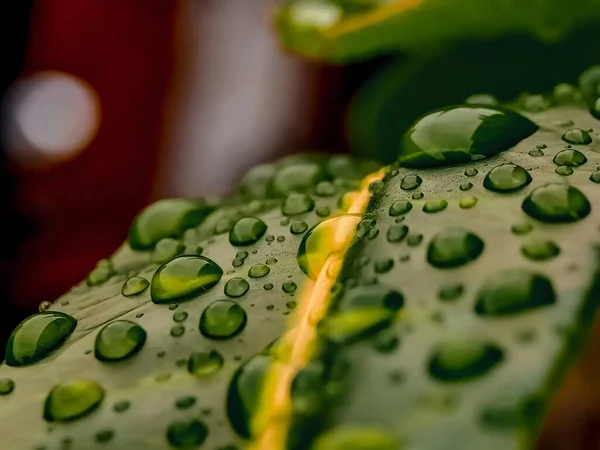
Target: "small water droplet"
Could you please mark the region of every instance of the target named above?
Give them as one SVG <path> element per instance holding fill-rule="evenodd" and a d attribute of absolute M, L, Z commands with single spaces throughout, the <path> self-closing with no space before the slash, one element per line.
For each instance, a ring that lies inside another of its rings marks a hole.
<path fill-rule="evenodd" d="M 477 175 L 479 170 L 473 167 L 470 167 L 465 170 L 464 175 L 468 176 L 469 177 L 473 177 Z"/>
<path fill-rule="evenodd" d="M 477 197 L 470 195 L 463 197 L 459 200 L 459 207 L 462 209 L 469 209 L 474 207 L 478 202 L 478 201 Z"/>
<path fill-rule="evenodd" d="M 494 192 L 513 192 L 521 189 L 531 183 L 532 179 L 531 175 L 522 167 L 511 163 L 507 163 L 495 167 L 488 172 L 485 177 L 482 185 L 487 189 Z"/>
<path fill-rule="evenodd" d="M 265 283 L 263 286 L 264 290 L 272 290 L 274 286 L 272 283 Z"/>
<path fill-rule="evenodd" d="M 431 376 L 440 381 L 447 382 L 453 382 L 464 381 L 479 377 L 487 373 L 499 364 L 504 358 L 504 352 L 499 347 L 492 343 L 480 340 L 470 336 L 468 339 L 450 339 L 438 345 L 431 356 L 429 362 L 429 372 Z"/>
<path fill-rule="evenodd" d="M 250 268 L 248 272 L 248 276 L 251 278 L 260 278 L 265 276 L 270 272 L 270 268 L 267 265 L 263 264 L 255 264 Z"/>
<path fill-rule="evenodd" d="M 153 250 L 152 250 L 150 258 L 152 263 L 162 263 L 178 255 L 184 250 L 184 246 L 182 242 L 172 238 L 164 238 L 157 242 Z"/>
<path fill-rule="evenodd" d="M 170 330 L 170 335 L 173 337 L 177 338 L 183 336 L 183 335 L 185 332 L 185 327 L 181 325 L 174 325 Z"/>
<path fill-rule="evenodd" d="M 591 143 L 592 139 L 588 132 L 582 129 L 578 128 L 573 128 L 568 130 L 563 134 L 562 139 L 566 142 L 570 144 L 577 145 L 586 145 Z"/>
<path fill-rule="evenodd" d="M 369 184 L 368 189 L 371 194 L 375 194 L 379 192 L 383 187 L 385 183 L 381 180 L 374 180 Z"/>
<path fill-rule="evenodd" d="M 320 164 L 311 162 L 292 163 L 284 167 L 277 171 L 272 181 L 271 190 L 276 197 L 283 197 L 293 192 L 307 192 L 311 190 L 321 181 L 325 181 L 327 177 L 325 170 Z"/>
<path fill-rule="evenodd" d="M 187 364 L 188 372 L 193 375 L 199 378 L 215 374 L 224 366 L 224 359 L 222 354 L 215 350 L 209 350 L 205 351 L 192 353 L 189 358 Z"/>
<path fill-rule="evenodd" d="M 408 226 L 401 224 L 395 223 L 390 225 L 387 231 L 386 236 L 387 241 L 392 243 L 396 243 L 401 242 L 405 239 L 408 234 L 409 230 Z"/>
<path fill-rule="evenodd" d="M 267 225 L 262 220 L 255 217 L 245 217 L 238 220 L 233 226 L 229 232 L 229 242 L 235 246 L 245 246 L 254 244 L 267 232 Z"/>
<path fill-rule="evenodd" d="M 78 322 L 72 317 L 63 313 L 52 311 L 47 311 L 40 313 L 34 314 L 23 321 L 16 327 L 9 337 L 6 348 L 6 364 L 10 366 L 19 366 L 36 363 L 61 346 L 64 341 L 72 334 Z"/>
<path fill-rule="evenodd" d="M 404 303 L 404 298 L 401 293 L 387 286 L 380 284 L 375 284 L 371 285 L 362 285 L 354 287 L 345 292 L 339 303 L 339 310 L 344 311 L 376 309 L 385 309 L 394 312 L 403 307 Z"/>
<path fill-rule="evenodd" d="M 106 443 L 111 441 L 114 437 L 114 430 L 110 429 L 99 430 L 95 435 L 95 438 L 98 443 Z"/>
<path fill-rule="evenodd" d="M 316 208 L 315 212 L 317 216 L 323 218 L 329 216 L 331 213 L 331 208 L 328 206 L 321 206 Z"/>
<path fill-rule="evenodd" d="M 290 226 L 290 232 L 293 234 L 298 235 L 303 233 L 308 230 L 308 225 L 306 222 L 302 221 L 293 221 Z"/>
<path fill-rule="evenodd" d="M 173 422 L 168 426 L 166 437 L 170 446 L 177 449 L 193 449 L 202 445 L 208 436 L 209 431 L 206 425 L 202 422 L 196 419 L 190 419 L 186 420 L 181 420 Z"/>
<path fill-rule="evenodd" d="M 296 283 L 295 283 L 292 281 L 285 281 L 282 286 L 282 290 L 286 293 L 292 293 L 296 291 L 297 287 Z"/>
<path fill-rule="evenodd" d="M 464 182 L 460 184 L 459 189 L 462 191 L 466 191 L 470 190 L 473 186 L 474 185 L 470 182 Z"/>
<path fill-rule="evenodd" d="M 183 410 L 188 409 L 190 408 L 196 404 L 196 398 L 192 396 L 186 396 L 184 397 L 178 398 L 175 403 L 175 405 L 176 409 Z"/>
<path fill-rule="evenodd" d="M 132 403 L 128 400 L 118 400 L 113 406 L 113 410 L 118 413 L 122 413 L 126 411 L 130 408 L 131 404 Z"/>
<path fill-rule="evenodd" d="M 401 189 L 406 190 L 411 190 L 415 189 L 421 185 L 423 180 L 422 179 L 419 175 L 413 174 L 409 174 L 404 177 L 401 182 Z"/>
<path fill-rule="evenodd" d="M 375 273 L 382 274 L 389 272 L 393 267 L 394 265 L 394 260 L 390 258 L 384 258 L 374 263 L 374 269 Z"/>
<path fill-rule="evenodd" d="M 110 260 L 103 259 L 98 262 L 96 266 L 88 276 L 86 280 L 87 285 L 92 286 L 96 286 L 104 284 L 107 281 L 114 275 L 114 270 L 112 264 Z"/>
<path fill-rule="evenodd" d="M 38 306 L 38 310 L 39 312 L 43 312 L 50 308 L 52 305 L 52 303 L 48 301 L 42 301 Z"/>
<path fill-rule="evenodd" d="M 584 194 L 575 187 L 560 183 L 551 183 L 537 188 L 526 197 L 522 205 L 522 210 L 531 217 L 540 221 L 545 222 L 565 223 L 578 221 L 588 216 L 591 210 L 590 203 Z"/>
<path fill-rule="evenodd" d="M 89 380 L 80 379 L 66 381 L 52 388 L 47 397 L 44 406 L 44 420 L 51 422 L 64 422 L 74 420 L 87 415 L 100 406 L 104 398 L 104 389 L 97 382 Z"/>
<path fill-rule="evenodd" d="M 431 199 L 433 200 L 428 200 L 424 205 L 422 209 L 424 213 L 438 213 L 446 209 L 448 205 L 447 201 L 443 199 Z"/>
<path fill-rule="evenodd" d="M 389 209 L 389 216 L 394 217 L 406 214 L 412 209 L 413 205 L 407 200 L 401 200 L 393 202 Z"/>
<path fill-rule="evenodd" d="M 134 322 L 123 320 L 116 320 L 104 326 L 99 332 L 96 337 L 94 351 L 95 356 L 98 360 L 106 362 L 112 362 L 127 359 L 133 356 L 139 352 L 145 343 L 147 335 L 145 330 L 140 326 Z"/>
<path fill-rule="evenodd" d="M 152 278 L 151 287 L 151 296 L 154 303 L 165 303 L 184 300 L 196 295 L 200 295 L 206 292 L 216 285 L 220 280 L 223 274 L 223 270 L 213 261 L 205 257 L 199 256 L 181 256 L 173 259 L 160 266 Z"/>
<path fill-rule="evenodd" d="M 464 285 L 459 282 L 450 282 L 441 286 L 438 292 L 438 296 L 441 301 L 453 301 L 459 298 L 464 292 Z"/>
<path fill-rule="evenodd" d="M 546 276 L 524 270 L 509 269 L 498 273 L 485 280 L 483 285 L 478 294 L 475 309 L 476 314 L 486 316 L 505 316 L 524 312 L 541 307 L 554 304 L 556 300 L 555 292 L 550 281 Z"/>
<path fill-rule="evenodd" d="M 493 156 L 514 146 L 522 140 L 536 132 L 538 128 L 536 124 L 518 113 L 498 107 L 465 105 L 450 107 L 432 112 L 419 119 L 403 137 L 399 157 L 399 161 L 402 166 L 419 168 L 457 164 L 480 158 Z"/>
<path fill-rule="evenodd" d="M 533 225 L 529 222 L 525 221 L 521 221 L 512 225 L 511 228 L 512 233 L 516 235 L 523 235 L 527 234 L 532 231 L 533 227 Z"/>
<path fill-rule="evenodd" d="M 407 237 L 406 242 L 408 246 L 413 247 L 420 245 L 423 240 L 423 235 L 421 234 L 409 234 Z"/>
<path fill-rule="evenodd" d="M 301 193 L 293 192 L 286 197 L 282 205 L 282 214 L 286 216 L 291 216 L 305 213 L 309 212 L 313 210 L 315 206 L 313 199 L 309 195 Z"/>
<path fill-rule="evenodd" d="M 229 339 L 241 333 L 245 327 L 247 322 L 247 316 L 245 310 L 238 304 L 230 300 L 217 300 L 209 305 L 203 312 L 200 319 L 199 328 L 202 335 L 210 339 L 220 340 Z"/>
<path fill-rule="evenodd" d="M 411 198 L 414 200 L 419 200 L 423 198 L 424 196 L 425 195 L 421 192 L 416 192 L 414 193 L 413 193 Z"/>
<path fill-rule="evenodd" d="M 555 169 L 555 173 L 561 176 L 568 176 L 572 175 L 574 171 L 573 170 L 571 167 L 565 166 L 560 166 Z"/>
<path fill-rule="evenodd" d="M 522 254 L 528 258 L 535 261 L 544 261 L 556 257 L 561 252 L 558 246 L 554 241 L 543 238 L 532 238 L 522 244 L 521 249 Z"/>
<path fill-rule="evenodd" d="M 431 240 L 428 246 L 427 253 L 427 259 L 430 264 L 437 268 L 453 268 L 461 266 L 478 258 L 484 250 L 484 242 L 476 235 L 466 230 L 459 228 L 455 228 L 442 231 L 436 234 Z"/>
<path fill-rule="evenodd" d="M 600 171 L 596 171 L 590 175 L 589 180 L 595 183 L 600 183 Z"/>
<path fill-rule="evenodd" d="M 229 280 L 226 284 L 224 290 L 225 295 L 234 298 L 240 297 L 244 295 L 249 289 L 249 283 L 243 278 L 237 277 Z"/>
<path fill-rule="evenodd" d="M 4 396 L 9 394 L 13 392 L 15 387 L 15 383 L 12 379 L 8 378 L 4 378 L 0 379 L 0 396 Z"/>
<path fill-rule="evenodd" d="M 149 287 L 150 283 L 144 278 L 137 276 L 135 276 L 130 278 L 123 284 L 121 292 L 123 296 L 129 297 L 138 295 L 145 291 Z"/>
<path fill-rule="evenodd" d="M 321 181 L 316 185 L 315 190 L 314 192 L 316 196 L 323 197 L 331 197 L 335 195 L 336 193 L 336 189 L 334 184 L 328 181 Z"/>
<path fill-rule="evenodd" d="M 533 157 L 539 157 L 544 156 L 544 152 L 540 149 L 536 148 L 529 151 L 528 154 Z"/>

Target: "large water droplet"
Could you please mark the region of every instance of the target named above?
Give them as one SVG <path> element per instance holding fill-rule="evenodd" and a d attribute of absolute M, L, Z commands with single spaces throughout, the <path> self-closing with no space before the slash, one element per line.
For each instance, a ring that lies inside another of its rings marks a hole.
<path fill-rule="evenodd" d="M 202 335 L 209 339 L 220 340 L 224 340 L 232 338 L 242 332 L 246 325 L 247 321 L 247 316 L 245 310 L 238 304 L 231 300 L 224 299 L 215 301 L 205 308 L 201 316 L 199 324 L 199 329 Z"/>
<path fill-rule="evenodd" d="M 117 320 L 104 326 L 97 335 L 95 342 L 95 356 L 98 360 L 108 362 L 118 361 L 130 358 L 139 352 L 145 343 L 147 335 L 145 330 L 140 326 L 133 322 L 125 320 Z"/>
<path fill-rule="evenodd" d="M 249 283 L 245 279 L 238 277 L 229 280 L 225 285 L 224 292 L 227 296 L 235 298 L 243 296 L 249 289 Z"/>
<path fill-rule="evenodd" d="M 448 205 L 447 201 L 443 199 L 431 199 L 433 200 L 428 200 L 424 205 L 422 209 L 424 213 L 437 213 L 442 211 L 446 209 Z"/>
<path fill-rule="evenodd" d="M 153 277 L 151 284 L 151 295 L 153 303 L 165 303 L 183 300 L 204 293 L 216 285 L 222 277 L 223 271 L 215 262 L 207 258 L 200 256 L 181 256 L 164 263 L 156 272 Z"/>
<path fill-rule="evenodd" d="M 511 163 L 507 163 L 495 167 L 488 172 L 484 179 L 483 184 L 486 189 L 496 192 L 511 192 L 519 190 L 531 183 L 532 178 L 528 171 L 520 166 Z"/>
<path fill-rule="evenodd" d="M 483 251 L 484 247 L 484 242 L 476 235 L 464 229 L 456 228 L 442 231 L 436 234 L 429 243 L 427 251 L 427 259 L 430 264 L 437 268 L 455 268 L 463 265 L 478 258 Z"/>
<path fill-rule="evenodd" d="M 560 166 L 555 169 L 555 173 L 561 176 L 569 176 L 573 174 L 574 172 L 572 168 L 567 166 Z"/>
<path fill-rule="evenodd" d="M 135 296 L 140 294 L 146 290 L 150 284 L 146 279 L 138 276 L 135 276 L 128 279 L 123 285 L 121 293 L 126 297 Z"/>
<path fill-rule="evenodd" d="M 348 244 L 347 240 L 351 238 L 362 217 L 357 214 L 332 217 L 319 223 L 312 228 L 304 235 L 299 247 L 297 258 L 298 263 L 303 272 L 308 275 L 311 279 L 316 279 L 329 256 L 335 253 L 340 253 L 345 249 L 344 247 Z"/>
<path fill-rule="evenodd" d="M 311 448 L 313 450 L 398 450 L 400 448 L 400 443 L 396 437 L 382 429 L 375 427 L 371 427 L 364 424 L 353 424 L 340 426 L 329 430 L 319 436 Z"/>
<path fill-rule="evenodd" d="M 538 130 L 537 125 L 518 113 L 497 107 L 489 107 L 465 105 L 451 107 L 432 112 L 418 120 L 403 137 L 398 160 L 402 166 L 418 168 L 452 165 L 495 155 L 512 147 Z"/>
<path fill-rule="evenodd" d="M 259 355 L 252 358 L 235 372 L 230 383 L 227 395 L 227 414 L 230 422 L 234 430 L 243 438 L 250 438 L 252 435 L 252 417 L 258 408 L 261 396 L 263 384 L 271 363 L 270 356 Z"/>
<path fill-rule="evenodd" d="M 217 350 L 209 350 L 207 351 L 199 352 L 195 352 L 191 354 L 188 360 L 188 372 L 199 378 L 211 375 L 219 371 L 224 366 L 224 358 Z"/>
<path fill-rule="evenodd" d="M 404 306 L 404 298 L 401 293 L 386 286 L 379 284 L 373 285 L 364 285 L 355 287 L 345 292 L 340 302 L 338 307 L 340 311 L 348 311 L 362 309 L 383 308 L 392 311 L 396 311 Z"/>
<path fill-rule="evenodd" d="M 173 421 L 169 426 L 166 434 L 167 440 L 170 446 L 177 449 L 195 449 L 202 445 L 206 439 L 209 431 L 207 426 L 202 422 L 196 419 Z"/>
<path fill-rule="evenodd" d="M 580 166 L 586 163 L 587 159 L 585 155 L 579 151 L 574 149 L 564 149 L 556 154 L 552 161 L 559 166 L 564 166 L 575 167 Z"/>
<path fill-rule="evenodd" d="M 267 229 L 267 225 L 260 219 L 253 217 L 246 217 L 240 219 L 234 224 L 229 233 L 229 242 L 235 246 L 242 246 L 251 245 L 257 242 L 265 233 Z"/>
<path fill-rule="evenodd" d="M 582 129 L 578 128 L 574 128 L 569 130 L 568 130 L 563 134 L 562 139 L 566 142 L 570 144 L 577 145 L 586 145 L 591 143 L 592 139 L 588 132 Z"/>
<path fill-rule="evenodd" d="M 591 211 L 591 206 L 586 196 L 578 189 L 569 185 L 560 183 L 552 183 L 537 188 L 529 194 L 523 202 L 522 207 L 523 211 L 531 217 L 544 222 L 551 222 L 562 223 L 575 222 L 588 216 Z"/>
<path fill-rule="evenodd" d="M 27 318 L 16 327 L 9 337 L 6 348 L 6 364 L 10 366 L 20 366 L 34 363 L 39 361 L 46 357 L 49 353 L 58 348 L 75 329 L 77 322 L 73 317 L 63 313 L 52 311 L 45 311 L 47 312 L 38 313 Z"/>
<path fill-rule="evenodd" d="M 129 233 L 129 245 L 135 250 L 145 250 L 153 248 L 159 240 L 167 237 L 176 238 L 181 236 L 186 229 L 197 226 L 214 210 L 215 206 L 199 201 L 187 199 L 167 199 L 158 201 L 144 209 L 135 219 L 131 226 Z"/>
<path fill-rule="evenodd" d="M 501 362 L 504 357 L 504 353 L 499 347 L 492 343 L 480 340 L 473 337 L 468 338 L 450 339 L 440 344 L 434 351 L 430 358 L 428 367 L 430 375 L 440 381 L 449 382 L 455 382 L 467 380 L 482 376 L 491 370 Z"/>
<path fill-rule="evenodd" d="M 407 200 L 400 200 L 395 202 L 390 206 L 389 211 L 390 216 L 394 217 L 406 214 L 411 210 L 413 206 L 412 203 Z"/>
<path fill-rule="evenodd" d="M 85 416 L 100 406 L 104 398 L 104 389 L 97 382 L 83 379 L 65 381 L 54 387 L 47 396 L 44 406 L 44 419 L 51 422 L 62 422 L 74 420 Z"/>
<path fill-rule="evenodd" d="M 556 296 L 552 284 L 546 276 L 524 270 L 508 269 L 492 276 L 486 280 L 478 293 L 475 308 L 476 314 L 487 316 L 505 316 L 527 311 L 556 303 Z"/>

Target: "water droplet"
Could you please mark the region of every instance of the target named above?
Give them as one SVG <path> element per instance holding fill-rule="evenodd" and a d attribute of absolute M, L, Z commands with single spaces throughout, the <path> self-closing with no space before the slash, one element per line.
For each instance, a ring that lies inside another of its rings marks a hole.
<path fill-rule="evenodd" d="M 169 426 L 166 435 L 167 440 L 170 446 L 179 449 L 193 449 L 202 445 L 208 436 L 209 431 L 206 425 L 202 422 L 196 419 L 188 419 L 172 422 Z"/>
<path fill-rule="evenodd" d="M 27 318 L 18 325 L 11 334 L 8 340 L 6 348 L 6 364 L 10 366 L 20 366 L 35 363 L 43 359 L 60 346 L 75 329 L 77 322 L 73 317 L 63 313 L 52 311 L 47 311 L 42 313 L 38 313 Z"/>
<path fill-rule="evenodd" d="M 524 110 L 531 112 L 539 112 L 546 111 L 551 105 L 550 101 L 542 95 L 537 94 L 533 95 L 525 94 L 521 99 L 521 105 Z"/>
<path fill-rule="evenodd" d="M 404 177 L 401 182 L 401 189 L 406 190 L 410 190 L 415 189 L 421 185 L 423 181 L 421 177 L 415 174 L 409 174 Z"/>
<path fill-rule="evenodd" d="M 316 208 L 315 212 L 317 216 L 323 218 L 329 216 L 331 213 L 331 208 L 328 206 L 321 206 Z"/>
<path fill-rule="evenodd" d="M 544 156 L 544 152 L 540 149 L 536 148 L 529 151 L 528 154 L 533 157 L 539 157 Z"/>
<path fill-rule="evenodd" d="M 56 386 L 49 392 L 44 405 L 44 420 L 51 422 L 62 422 L 74 420 L 87 415 L 100 406 L 104 398 L 104 389 L 97 382 L 89 380 L 79 379 L 64 382 Z"/>
<path fill-rule="evenodd" d="M 286 293 L 292 293 L 296 291 L 297 287 L 296 283 L 295 283 L 292 281 L 285 281 L 282 286 L 282 290 Z"/>
<path fill-rule="evenodd" d="M 466 104 L 479 105 L 496 105 L 500 102 L 491 94 L 475 94 L 468 97 L 465 101 Z"/>
<path fill-rule="evenodd" d="M 265 283 L 263 286 L 264 290 L 272 290 L 274 286 L 272 283 Z"/>
<path fill-rule="evenodd" d="M 308 224 L 306 222 L 302 221 L 293 221 L 290 226 L 290 231 L 291 233 L 296 235 L 304 233 L 308 228 Z"/>
<path fill-rule="evenodd" d="M 429 361 L 429 372 L 431 376 L 440 381 L 447 382 L 455 382 L 467 380 L 482 376 L 498 365 L 504 358 L 504 352 L 497 346 L 489 342 L 479 340 L 471 336 L 467 339 L 450 339 L 440 344 L 434 351 Z"/>
<path fill-rule="evenodd" d="M 217 350 L 208 350 L 201 352 L 195 352 L 190 355 L 187 365 L 189 373 L 199 378 L 215 374 L 224 366 L 224 358 Z"/>
<path fill-rule="evenodd" d="M 565 166 L 560 166 L 555 169 L 555 173 L 562 176 L 567 176 L 572 175 L 574 171 L 573 170 L 571 167 Z"/>
<path fill-rule="evenodd" d="M 151 262 L 156 263 L 161 263 L 166 261 L 176 256 L 182 252 L 184 248 L 183 243 L 175 239 L 171 238 L 163 238 L 157 242 L 150 256 Z"/>
<path fill-rule="evenodd" d="M 361 215 L 342 215 L 329 218 L 319 223 L 309 230 L 309 232 L 303 236 L 297 255 L 297 261 L 302 271 L 312 279 L 316 279 L 328 258 L 332 254 L 342 252 L 347 243 L 346 240 L 351 238 L 352 233 L 345 233 L 355 229 L 361 221 Z"/>
<path fill-rule="evenodd" d="M 294 192 L 288 195 L 285 199 L 282 205 L 281 213 L 287 216 L 291 216 L 305 213 L 309 212 L 313 210 L 315 206 L 314 202 L 310 196 L 306 194 Z"/>
<path fill-rule="evenodd" d="M 271 359 L 269 356 L 259 355 L 252 358 L 235 372 L 230 383 L 227 395 L 227 415 L 234 430 L 243 438 L 250 438 L 252 435 L 252 418 L 258 408 L 261 397 L 263 384 L 271 364 Z"/>
<path fill-rule="evenodd" d="M 130 358 L 139 352 L 145 343 L 147 335 L 145 330 L 137 324 L 133 322 L 124 320 L 116 320 L 104 326 L 99 332 L 96 337 L 94 350 L 96 358 L 101 361 L 108 362 L 118 361 Z"/>
<path fill-rule="evenodd" d="M 186 320 L 188 316 L 188 313 L 185 311 L 178 311 L 173 314 L 173 320 L 176 322 L 182 322 Z"/>
<path fill-rule="evenodd" d="M 531 175 L 522 167 L 511 163 L 507 163 L 495 167 L 488 172 L 483 181 L 483 186 L 490 191 L 499 192 L 513 192 L 521 189 L 531 183 L 532 179 Z"/>
<path fill-rule="evenodd" d="M 286 307 L 290 309 L 295 309 L 297 305 L 297 302 L 292 300 L 287 302 L 286 303 Z"/>
<path fill-rule="evenodd" d="M 466 191 L 470 190 L 473 186 L 474 185 L 470 182 L 465 182 L 460 184 L 459 189 L 462 191 Z"/>
<path fill-rule="evenodd" d="M 238 220 L 233 226 L 229 232 L 229 242 L 235 246 L 242 246 L 251 245 L 257 242 L 265 233 L 267 229 L 267 225 L 260 219 L 253 217 L 245 217 Z"/>
<path fill-rule="evenodd" d="M 167 199 L 158 201 L 144 209 L 136 218 L 132 224 L 129 233 L 129 245 L 135 250 L 148 250 L 153 248 L 157 242 L 164 238 L 179 238 L 186 229 L 197 226 L 215 209 L 215 205 L 209 205 L 203 202 L 186 199 Z"/>
<path fill-rule="evenodd" d="M 263 199 L 268 197 L 268 189 L 276 172 L 275 166 L 271 164 L 259 164 L 248 171 L 239 183 L 238 191 L 243 198 L 248 199 Z"/>
<path fill-rule="evenodd" d="M 385 308 L 359 308 L 330 315 L 319 322 L 318 329 L 320 336 L 328 341 L 338 345 L 348 345 L 358 341 L 373 336 L 392 324 L 395 312 Z"/>
<path fill-rule="evenodd" d="M 406 242 L 408 246 L 413 247 L 420 245 L 423 239 L 423 235 L 421 234 L 409 234 L 406 239 Z"/>
<path fill-rule="evenodd" d="M 192 396 L 187 396 L 179 398 L 178 398 L 175 403 L 175 407 L 178 409 L 182 410 L 190 408 L 196 404 L 196 398 Z"/>
<path fill-rule="evenodd" d="M 319 436 L 312 447 L 312 450 L 396 450 L 400 448 L 400 443 L 397 438 L 384 430 L 376 427 L 372 427 L 361 424 L 353 424 L 340 426 L 329 430 Z"/>
<path fill-rule="evenodd" d="M 438 295 L 441 301 L 453 301 L 459 298 L 464 292 L 464 284 L 457 282 L 451 282 L 441 286 L 438 292 Z"/>
<path fill-rule="evenodd" d="M 550 281 L 546 276 L 524 270 L 509 269 L 493 275 L 485 281 L 478 294 L 475 309 L 476 314 L 487 316 L 505 316 L 523 312 L 545 306 L 554 304 L 556 300 L 555 292 Z"/>
<path fill-rule="evenodd" d="M 385 183 L 381 180 L 374 180 L 369 184 L 368 189 L 371 194 L 375 194 L 379 192 L 383 187 Z"/>
<path fill-rule="evenodd" d="M 226 284 L 224 290 L 225 295 L 235 298 L 243 296 L 249 289 L 249 282 L 242 278 L 237 277 L 229 280 Z"/>
<path fill-rule="evenodd" d="M 393 259 L 389 258 L 384 258 L 374 263 L 374 269 L 375 273 L 379 274 L 383 274 L 388 272 L 393 268 L 394 264 L 394 263 Z"/>
<path fill-rule="evenodd" d="M 316 196 L 323 197 L 331 197 L 335 195 L 336 193 L 336 189 L 334 184 L 328 181 L 320 181 L 316 186 L 314 191 Z"/>
<path fill-rule="evenodd" d="M 338 307 L 340 311 L 346 311 L 372 309 L 385 309 L 394 312 L 403 307 L 404 303 L 404 298 L 401 293 L 382 284 L 376 284 L 372 285 L 363 285 L 357 286 L 345 292 L 339 303 Z"/>
<path fill-rule="evenodd" d="M 521 221 L 511 226 L 511 230 L 514 234 L 519 235 L 523 235 L 527 234 L 532 231 L 533 227 L 533 225 L 529 222 L 525 221 Z"/>
<path fill-rule="evenodd" d="M 52 303 L 48 301 L 42 301 L 38 306 L 38 310 L 39 312 L 43 312 L 50 308 L 52 305 Z"/>
<path fill-rule="evenodd" d="M 412 195 L 412 199 L 415 200 L 419 200 L 423 198 L 424 196 L 425 195 L 421 192 L 414 192 Z"/>
<path fill-rule="evenodd" d="M 462 209 L 469 209 L 474 207 L 478 202 L 478 201 L 477 197 L 470 195 L 464 197 L 459 200 L 459 207 Z"/>
<path fill-rule="evenodd" d="M 578 128 L 574 128 L 569 130 L 568 130 L 563 134 L 562 139 L 566 142 L 570 144 L 577 145 L 586 145 L 591 143 L 592 139 L 588 132 L 582 129 Z"/>
<path fill-rule="evenodd" d="M 128 297 L 135 296 L 140 294 L 146 290 L 150 284 L 146 279 L 138 276 L 135 276 L 130 278 L 124 283 L 121 291 L 122 295 Z"/>
<path fill-rule="evenodd" d="M 223 270 L 213 261 L 205 257 L 199 256 L 182 256 L 173 259 L 160 266 L 154 275 L 151 284 L 151 296 L 154 303 L 165 303 L 187 299 L 193 296 L 203 294 L 216 285 L 220 280 L 223 274 Z"/>
<path fill-rule="evenodd" d="M 113 410 L 118 413 L 122 413 L 126 411 L 130 408 L 131 404 L 132 403 L 128 400 L 118 400 L 113 406 Z"/>
<path fill-rule="evenodd" d="M 386 238 L 388 242 L 395 243 L 401 242 L 405 239 L 408 234 L 409 230 L 408 226 L 401 224 L 395 223 L 390 225 L 386 234 Z"/>
<path fill-rule="evenodd" d="M 15 387 L 15 384 L 13 380 L 9 378 L 4 378 L 0 379 L 0 396 L 4 396 L 9 394 L 12 393 Z"/>
<path fill-rule="evenodd" d="M 400 200 L 394 202 L 389 209 L 389 215 L 394 217 L 406 214 L 412 209 L 413 205 L 409 201 L 405 200 Z"/>
<path fill-rule="evenodd" d="M 263 264 L 255 264 L 250 268 L 248 272 L 248 276 L 251 278 L 260 278 L 265 276 L 270 272 L 270 268 L 267 265 Z"/>
<path fill-rule="evenodd" d="M 88 276 L 86 280 L 87 285 L 92 286 L 96 286 L 100 285 L 104 283 L 111 278 L 114 274 L 114 270 L 112 264 L 110 260 L 103 259 L 98 262 L 96 266 Z"/>
<path fill-rule="evenodd" d="M 470 167 L 465 170 L 464 175 L 471 177 L 476 176 L 478 173 L 478 169 L 474 168 L 475 167 Z"/>
<path fill-rule="evenodd" d="M 284 167 L 278 171 L 273 179 L 271 188 L 275 196 L 282 197 L 294 192 L 308 192 L 321 181 L 325 181 L 327 175 L 322 166 L 316 163 L 296 163 Z"/>
<path fill-rule="evenodd" d="M 478 258 L 484 250 L 484 242 L 476 235 L 464 229 L 456 228 L 442 231 L 436 234 L 429 243 L 427 251 L 427 259 L 430 264 L 437 268 L 455 268 L 463 265 Z"/>
<path fill-rule="evenodd" d="M 202 335 L 209 339 L 222 340 L 229 339 L 241 333 L 245 327 L 247 322 L 247 316 L 245 310 L 238 304 L 233 301 L 232 300 L 218 300 L 210 304 L 203 312 L 200 319 L 199 328 Z"/>
<path fill-rule="evenodd" d="M 214 229 L 214 234 L 218 235 L 221 234 L 228 232 L 232 228 L 234 224 L 233 219 L 232 219 L 228 217 L 221 217 L 216 223 Z"/>
<path fill-rule="evenodd" d="M 403 137 L 399 158 L 400 164 L 405 167 L 421 168 L 457 164 L 495 155 L 512 147 L 538 130 L 537 125 L 518 113 L 497 107 L 465 105 L 451 107 L 432 112 L 418 120 Z"/>
<path fill-rule="evenodd" d="M 424 205 L 422 209 L 424 213 L 437 213 L 442 211 L 446 209 L 448 205 L 447 201 L 443 199 L 431 199 L 433 200 L 428 200 Z"/>
<path fill-rule="evenodd" d="M 600 183 L 600 171 L 596 171 L 590 175 L 589 180 L 595 183 Z"/>
<path fill-rule="evenodd" d="M 181 325 L 174 325 L 170 330 L 170 335 L 173 337 L 177 338 L 183 336 L 183 335 L 185 332 L 185 327 Z"/>
<path fill-rule="evenodd" d="M 590 107 L 590 112 L 593 117 L 600 120 L 600 96 L 593 104 L 591 108 Z"/>
<path fill-rule="evenodd" d="M 553 160 L 554 163 L 559 166 L 564 166 L 575 167 L 580 166 L 586 163 L 587 159 L 585 155 L 579 151 L 574 149 L 564 149 L 556 154 Z"/>
<path fill-rule="evenodd" d="M 562 223 L 575 222 L 588 216 L 591 210 L 591 206 L 588 200 L 584 194 L 576 188 L 562 183 L 552 183 L 537 188 L 528 195 L 523 202 L 522 207 L 523 211 L 531 217 L 544 222 L 549 222 Z"/>
<path fill-rule="evenodd" d="M 523 243 L 521 250 L 522 254 L 528 258 L 535 261 L 544 261 L 556 257 L 561 252 L 557 244 L 551 240 L 543 238 L 532 238 Z"/>
<path fill-rule="evenodd" d="M 111 441 L 114 437 L 115 432 L 111 429 L 106 429 L 100 431 L 96 433 L 95 438 L 98 443 L 105 443 Z"/>

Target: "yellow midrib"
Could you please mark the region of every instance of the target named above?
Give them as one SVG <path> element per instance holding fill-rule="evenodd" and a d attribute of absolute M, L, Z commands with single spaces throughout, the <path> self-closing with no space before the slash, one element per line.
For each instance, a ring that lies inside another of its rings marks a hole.
<path fill-rule="evenodd" d="M 293 334 L 284 335 L 284 340 L 290 336 L 294 339 L 290 344 L 289 358 L 285 362 L 279 361 L 273 364 L 266 377 L 261 400 L 258 410 L 252 420 L 252 428 L 257 435 L 247 448 L 249 450 L 285 450 L 291 412 L 291 401 L 290 394 L 291 384 L 297 372 L 307 365 L 312 355 L 313 344 L 317 336 L 316 325 L 327 313 L 330 289 L 336 280 L 339 266 L 335 265 L 334 274 L 330 268 L 331 264 L 343 258 L 355 231 L 355 223 L 341 220 L 338 228 L 335 232 L 333 248 L 343 248 L 342 252 L 333 253 L 328 256 L 312 288 L 303 290 L 296 316 L 288 330 L 296 330 Z M 346 213 L 351 214 L 363 214 L 371 197 L 368 187 L 371 182 L 381 179 L 384 173 L 383 169 L 363 179 L 361 190 Z"/>

